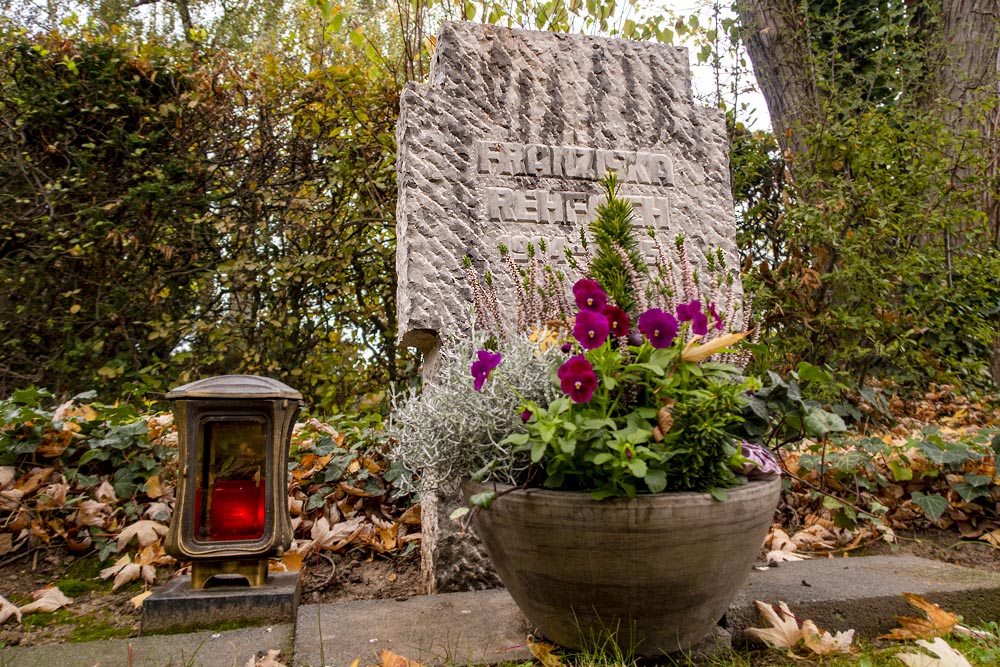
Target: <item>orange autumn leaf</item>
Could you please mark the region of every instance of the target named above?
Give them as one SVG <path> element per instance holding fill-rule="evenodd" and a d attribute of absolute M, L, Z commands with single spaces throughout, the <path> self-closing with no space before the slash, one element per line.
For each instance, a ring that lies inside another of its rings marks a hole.
<path fill-rule="evenodd" d="M 382 649 L 381 654 L 382 667 L 423 667 L 420 664 L 407 658 L 398 655 L 386 649 Z"/>
<path fill-rule="evenodd" d="M 908 593 L 903 593 L 910 605 L 924 612 L 928 618 L 906 617 L 902 616 L 896 617 L 901 626 L 878 638 L 883 639 L 902 640 L 921 639 L 930 639 L 947 635 L 955 626 L 959 620 L 956 614 L 943 610 L 938 605 L 928 601 L 919 595 Z"/>

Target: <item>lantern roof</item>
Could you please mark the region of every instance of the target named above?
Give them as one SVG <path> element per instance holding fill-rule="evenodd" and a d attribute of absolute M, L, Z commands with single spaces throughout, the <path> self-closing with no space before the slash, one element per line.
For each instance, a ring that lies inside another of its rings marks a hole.
<path fill-rule="evenodd" d="M 274 379 L 252 375 L 225 375 L 198 380 L 173 389 L 164 397 L 171 400 L 216 398 L 231 399 L 235 398 L 258 399 L 280 398 L 285 399 L 302 400 L 302 393 Z"/>

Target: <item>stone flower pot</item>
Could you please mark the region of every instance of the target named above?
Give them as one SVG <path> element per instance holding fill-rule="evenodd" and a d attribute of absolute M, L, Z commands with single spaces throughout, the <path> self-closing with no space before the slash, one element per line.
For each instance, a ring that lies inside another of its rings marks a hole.
<path fill-rule="evenodd" d="M 704 493 L 668 493 L 595 501 L 586 493 L 536 489 L 513 490 L 498 497 L 489 510 L 477 512 L 473 523 L 497 572 L 518 607 L 545 638 L 569 648 L 600 646 L 612 636 L 622 650 L 641 655 L 667 654 L 688 649 L 710 635 L 750 571 L 772 521 L 780 491 L 780 479 L 775 478 L 728 489 L 728 499 L 721 502 Z M 466 497 L 495 486 L 468 482 L 463 486 Z M 510 491 L 510 487 L 496 485 L 497 491 Z"/>

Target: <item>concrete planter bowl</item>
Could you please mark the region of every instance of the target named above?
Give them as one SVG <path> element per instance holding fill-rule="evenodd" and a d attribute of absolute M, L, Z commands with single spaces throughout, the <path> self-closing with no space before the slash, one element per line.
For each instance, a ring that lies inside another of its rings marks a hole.
<path fill-rule="evenodd" d="M 500 495 L 488 510 L 475 513 L 474 525 L 496 570 L 518 607 L 545 638 L 569 648 L 600 646 L 612 638 L 622 650 L 641 655 L 667 654 L 685 650 L 709 636 L 746 578 L 770 526 L 780 492 L 779 478 L 728 489 L 728 499 L 720 502 L 703 493 L 668 493 L 595 501 L 587 493 L 531 489 L 523 490 L 497 485 Z M 466 496 L 494 488 L 494 484 L 465 483 Z"/>

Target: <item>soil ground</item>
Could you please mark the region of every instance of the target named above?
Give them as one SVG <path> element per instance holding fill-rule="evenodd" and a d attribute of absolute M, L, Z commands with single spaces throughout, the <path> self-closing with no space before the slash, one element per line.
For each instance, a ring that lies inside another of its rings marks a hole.
<path fill-rule="evenodd" d="M 38 645 L 138 635 L 140 613 L 130 599 L 143 591 L 138 581 L 111 592 L 111 581 L 99 579 L 100 567 L 112 565 L 113 559 L 101 564 L 93 554 L 79 558 L 61 548 L 35 550 L 0 562 L 0 593 L 16 606 L 30 602 L 30 592 L 54 584 L 75 601 L 57 612 L 26 615 L 20 626 L 12 619 L 0 626 L 0 646 Z M 302 603 L 315 603 L 370 599 L 403 599 L 423 593 L 419 569 L 419 551 L 403 556 L 369 558 L 358 552 L 337 554 L 324 552 L 302 565 Z M 170 568 L 161 567 L 157 577 L 160 584 L 174 575 Z"/>

